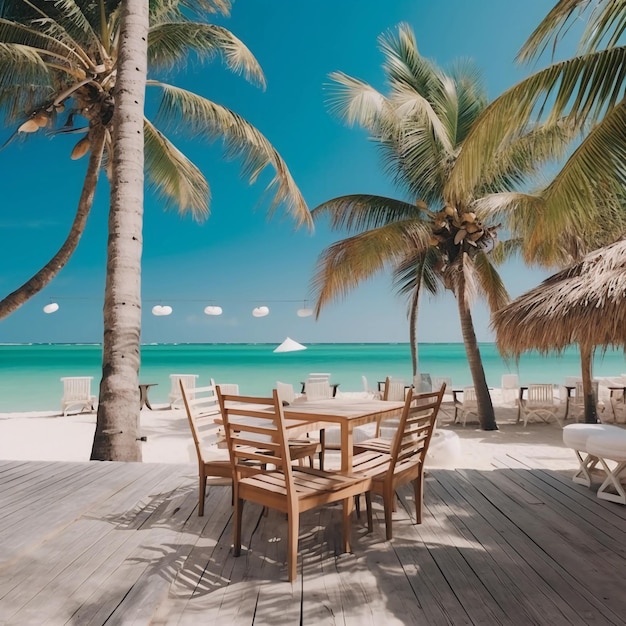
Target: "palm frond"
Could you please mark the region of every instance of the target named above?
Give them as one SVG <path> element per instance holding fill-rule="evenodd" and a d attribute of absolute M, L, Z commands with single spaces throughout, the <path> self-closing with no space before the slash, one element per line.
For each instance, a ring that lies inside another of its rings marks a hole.
<path fill-rule="evenodd" d="M 19 120 L 24 118 L 25 111 L 30 111 L 45 102 L 49 98 L 52 86 L 51 76 L 47 67 L 37 52 L 26 46 L 15 44 L 0 43 L 0 108 L 5 114 L 7 123 L 12 124 Z"/>
<path fill-rule="evenodd" d="M 324 216 L 329 218 L 329 225 L 332 230 L 344 229 L 350 232 L 358 232 L 372 228 L 378 228 L 389 223 L 409 219 L 419 219 L 423 215 L 416 206 L 402 201 L 380 196 L 368 195 L 349 195 L 332 199 L 321 204 L 310 212 L 316 221 Z"/>
<path fill-rule="evenodd" d="M 593 2 L 589 0 L 559 0 L 527 40 L 517 58 L 524 63 L 530 61 L 541 55 L 546 49 L 551 39 L 553 52 L 565 33 L 578 21 L 584 21 L 586 27 L 581 39 L 579 48 L 584 53 L 597 50 L 600 45 L 611 47 L 617 45 L 626 27 L 626 14 L 623 1 L 604 0 Z M 586 17 L 585 13 L 590 10 L 590 14 Z"/>
<path fill-rule="evenodd" d="M 509 303 L 510 299 L 507 291 L 502 280 L 487 254 L 480 250 L 473 259 L 471 266 L 479 289 L 485 298 L 491 311 L 496 311 Z"/>
<path fill-rule="evenodd" d="M 347 75 L 341 72 L 333 72 L 328 76 L 334 82 L 328 86 L 329 94 L 327 101 L 330 112 L 341 118 L 350 126 L 358 125 L 363 128 L 379 134 L 386 125 L 382 122 L 384 117 L 391 114 L 391 109 L 385 96 L 365 82 Z"/>
<path fill-rule="evenodd" d="M 456 95 L 450 81 L 442 81 L 442 88 L 452 87 L 452 98 L 448 92 L 445 104 L 443 95 L 439 94 L 438 99 L 428 100 L 417 92 L 404 87 L 394 89 L 390 96 L 390 100 L 393 104 L 396 118 L 403 121 L 395 124 L 401 134 L 409 133 L 415 128 L 434 135 L 433 139 L 440 144 L 445 152 L 451 153 L 454 147 L 452 139 L 455 137 L 458 114 Z"/>
<path fill-rule="evenodd" d="M 429 100 L 432 92 L 441 89 L 441 72 L 435 64 L 420 55 L 413 30 L 407 23 L 400 23 L 397 27 L 382 34 L 378 38 L 379 46 L 384 56 L 383 68 L 392 91 L 399 89 L 408 89 Z"/>
<path fill-rule="evenodd" d="M 389 264 L 402 259 L 405 250 L 406 238 L 405 225 L 399 221 L 376 229 L 370 230 L 337 242 L 328 247 L 320 254 L 312 284 L 312 291 L 316 304 L 316 312 L 318 316 L 322 308 L 332 301 L 343 297 L 362 282 L 371 278 Z"/>
<path fill-rule="evenodd" d="M 574 139 L 580 138 L 580 132 L 577 124 L 565 119 L 533 126 L 526 132 L 508 143 L 502 145 L 484 172 L 480 188 L 474 191 L 474 195 L 478 196 L 503 189 L 514 189 L 521 183 L 528 187 L 529 180 L 542 174 L 546 165 L 562 161 L 566 155 Z"/>
<path fill-rule="evenodd" d="M 553 39 L 553 52 L 560 40 L 575 21 L 591 4 L 590 0 L 558 0 L 554 6 L 533 32 L 523 46 L 517 58 L 521 62 L 529 62 L 544 53 L 551 39 Z"/>
<path fill-rule="evenodd" d="M 487 105 L 488 100 L 482 73 L 472 60 L 460 60 L 453 63 L 449 71 L 449 75 L 454 85 L 454 92 L 457 103 L 456 108 L 458 112 L 455 135 L 451 135 L 454 146 L 461 146 L 479 116 Z"/>
<path fill-rule="evenodd" d="M 84 50 L 89 50 L 93 54 L 98 54 L 100 61 L 104 60 L 104 51 L 98 34 L 83 11 L 83 6 L 79 6 L 76 0 L 55 0 L 53 12 L 46 11 L 49 17 L 36 20 L 43 31 L 56 38 L 61 39 L 70 45 L 74 44 Z M 94 17 L 98 16 L 99 12 L 95 11 Z"/>
<path fill-rule="evenodd" d="M 472 129 L 466 140 L 451 177 L 449 188 L 455 197 L 463 197 L 471 193 L 481 179 L 489 164 L 502 146 L 512 142 L 527 126 L 530 120 L 540 118 L 542 108 L 547 105 L 548 98 L 553 96 L 554 101 L 548 122 L 553 122 L 567 115 L 573 123 L 582 125 L 585 120 L 591 124 L 602 114 L 618 102 L 624 87 L 615 80 L 615 69 L 620 68 L 618 74 L 626 67 L 626 48 L 623 47 L 579 57 L 555 64 L 518 83 L 489 105 Z M 584 89 L 577 90 L 580 85 L 585 85 Z"/>
<path fill-rule="evenodd" d="M 83 68 L 87 68 L 92 65 L 87 56 L 87 59 L 82 50 L 62 40 L 31 27 L 13 22 L 0 18 L 0 42 L 8 44 L 19 44 L 39 52 L 43 55 L 49 54 L 56 58 L 65 59 L 67 63 Z"/>
<path fill-rule="evenodd" d="M 609 111 L 602 121 L 591 130 L 573 153 L 542 194 L 546 204 L 544 227 L 553 233 L 558 229 L 571 230 L 578 229 L 582 224 L 602 219 L 599 209 L 605 208 L 621 187 L 626 186 L 626 171 L 624 167 L 626 160 L 626 136 L 623 131 L 626 126 L 626 101 L 622 101 L 619 105 Z"/>
<path fill-rule="evenodd" d="M 195 219 L 199 221 L 206 219 L 209 213 L 208 209 L 210 198 L 210 192 L 208 182 L 199 169 L 147 120 L 144 120 L 145 150 L 145 165 L 146 175 L 150 184 L 166 202 L 168 206 L 176 205 L 181 213 L 191 211 Z"/>
<path fill-rule="evenodd" d="M 437 248 L 432 246 L 413 249 L 394 269 L 394 283 L 399 293 L 409 295 L 416 289 L 426 289 L 431 295 L 437 295 L 443 286 L 437 268 L 441 263 L 441 255 Z"/>
<path fill-rule="evenodd" d="M 522 238 L 517 237 L 515 238 L 510 238 L 506 240 L 497 242 L 490 254 L 490 259 L 495 266 L 500 266 L 514 257 L 519 255 L 523 248 L 524 242 Z"/>
<path fill-rule="evenodd" d="M 266 189 L 273 194 L 270 209 L 270 214 L 274 212 L 279 204 L 285 204 L 287 212 L 295 219 L 297 226 L 305 225 L 311 228 L 312 219 L 308 208 L 285 163 L 270 142 L 254 127 L 240 116 L 226 108 L 189 91 L 155 81 L 146 81 L 149 86 L 158 86 L 163 92 L 157 116 L 157 122 L 160 126 L 189 133 L 196 138 L 211 141 L 219 138 L 223 140 L 226 158 L 233 159 L 242 158 L 242 172 L 253 184 L 266 166 L 271 166 L 276 174 Z"/>
<path fill-rule="evenodd" d="M 148 54 L 149 66 L 157 68 L 170 68 L 188 63 L 191 51 L 202 61 L 212 60 L 217 54 L 222 54 L 228 68 L 236 72 L 244 75 L 247 80 L 264 87 L 265 81 L 262 70 L 256 59 L 247 47 L 226 28 L 210 24 L 185 21 L 160 23 L 150 28 L 148 39 Z"/>
<path fill-rule="evenodd" d="M 191 15 L 201 19 L 208 14 L 214 14 L 218 13 L 228 17 L 232 6 L 232 0 L 150 0 L 150 12 L 151 24 L 159 20 L 167 20 L 175 18 L 182 18 L 187 15 Z"/>

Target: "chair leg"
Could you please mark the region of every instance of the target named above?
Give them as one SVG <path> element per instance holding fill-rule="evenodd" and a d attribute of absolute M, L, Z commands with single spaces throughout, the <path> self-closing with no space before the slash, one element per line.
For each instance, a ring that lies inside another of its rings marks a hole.
<path fill-rule="evenodd" d="M 391 488 L 385 487 L 383 490 L 383 497 L 384 511 L 386 531 L 386 539 L 391 541 L 392 537 L 392 514 L 395 501 L 395 491 Z"/>
<path fill-rule="evenodd" d="M 299 531 L 299 513 L 296 511 L 292 511 L 287 514 L 288 532 L 288 540 L 287 544 L 288 554 L 288 576 L 289 582 L 293 582 L 297 576 L 298 539 Z"/>
<path fill-rule="evenodd" d="M 235 499 L 234 512 L 234 536 L 233 555 L 236 557 L 240 556 L 241 552 L 241 539 L 242 519 L 244 500 L 238 497 Z"/>
<path fill-rule="evenodd" d="M 419 476 L 413 481 L 414 487 L 414 494 L 416 513 L 416 524 L 421 524 L 422 520 L 423 498 L 423 488 L 424 476 L 422 471 Z"/>
<path fill-rule="evenodd" d="M 367 519 L 368 529 L 368 533 L 371 533 L 373 530 L 373 516 L 372 509 L 371 492 L 367 491 L 365 495 L 366 503 Z"/>
<path fill-rule="evenodd" d="M 360 494 L 355 496 L 354 497 L 354 506 L 356 513 L 357 518 L 360 518 Z"/>
<path fill-rule="evenodd" d="M 205 500 L 206 486 L 207 476 L 202 473 L 199 476 L 199 493 L 198 512 L 198 516 L 202 517 L 204 514 L 204 508 Z"/>
<path fill-rule="evenodd" d="M 343 517 L 342 550 L 345 553 L 350 552 L 351 517 L 354 501 L 353 497 L 348 497 L 343 499 Z"/>
<path fill-rule="evenodd" d="M 626 468 L 626 462 L 622 461 L 618 463 L 612 471 L 603 457 L 599 457 L 600 464 L 602 465 L 607 475 L 606 478 L 598 490 L 597 495 L 598 498 L 622 504 L 626 504 L 626 492 L 620 480 L 620 475 Z M 612 487 L 616 493 L 614 493 L 608 489 Z"/>

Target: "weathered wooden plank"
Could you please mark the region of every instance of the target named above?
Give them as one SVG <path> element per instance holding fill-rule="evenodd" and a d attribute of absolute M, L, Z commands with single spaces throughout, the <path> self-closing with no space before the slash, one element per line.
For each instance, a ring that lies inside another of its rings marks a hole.
<path fill-rule="evenodd" d="M 594 581 L 608 590 L 615 581 L 614 577 L 607 571 L 624 563 L 622 546 L 603 533 L 597 533 L 595 527 L 575 514 L 574 508 L 562 506 L 559 502 L 546 498 L 543 492 L 536 490 L 535 492 L 540 504 L 532 509 L 532 524 L 527 532 L 538 531 L 537 540 L 549 541 L 549 537 L 560 536 L 561 544 L 576 546 L 576 550 L 585 555 L 588 573 L 595 572 Z M 532 488 L 530 470 L 502 470 L 493 473 L 493 482 L 504 490 L 517 494 Z M 624 598 L 624 611 L 626 614 L 626 598 Z M 563 550 L 569 555 L 571 550 Z"/>
<path fill-rule="evenodd" d="M 463 520 L 481 544 L 487 547 L 501 582 L 500 586 L 503 592 L 518 598 L 523 607 L 512 615 L 526 616 L 528 623 L 573 624 L 585 624 L 578 614 L 564 601 L 547 587 L 543 578 L 537 574 L 511 545 L 509 538 L 523 532 L 513 521 L 501 515 L 497 507 L 483 497 L 473 484 L 461 478 L 458 473 L 437 472 L 437 481 L 444 490 L 441 497 L 448 502 L 453 502 L 455 511 L 473 511 L 472 515 L 465 515 Z"/>
<path fill-rule="evenodd" d="M 496 471 L 431 471 L 427 479 L 423 524 L 413 525 L 414 508 L 412 490 L 400 489 L 400 505 L 394 515 L 394 540 L 386 543 L 380 502 L 375 505 L 375 533 L 365 535 L 364 518 L 353 525 L 353 554 L 340 555 L 341 505 L 305 512 L 301 517 L 299 579 L 292 585 L 286 581 L 286 520 L 277 511 L 263 517 L 260 508 L 246 503 L 243 532 L 244 555 L 236 559 L 232 556 L 232 514 L 228 487 L 209 488 L 206 518 L 197 518 L 196 468 L 134 464 L 75 464 L 0 462 L 0 504 L 4 495 L 15 504 L 8 527 L 18 545 L 10 563 L 0 564 L 0 616 L 10 624 L 74 623 L 113 624 L 271 623 L 370 624 L 388 623 L 467 624 L 621 624 L 625 601 L 616 595 L 625 559 L 618 539 L 625 526 L 622 516 L 595 506 L 592 495 L 571 486 L 569 476 L 527 466 L 523 458 L 504 458 Z M 32 517 L 51 517 L 47 524 L 31 523 Z M 25 541 L 18 532 L 21 515 Z M 48 485 L 48 493 L 40 494 L 42 484 Z M 596 571 L 603 561 L 605 572 Z"/>
<path fill-rule="evenodd" d="M 599 598 L 578 580 L 579 575 L 588 580 L 591 576 L 587 562 L 558 532 L 546 531 L 541 521 L 537 519 L 537 513 L 515 499 L 511 491 L 502 491 L 502 485 L 496 483 L 497 472 L 480 472 L 473 470 L 460 470 L 459 473 L 465 477 L 468 482 L 475 484 L 482 495 L 486 498 L 504 515 L 518 527 L 518 531 L 508 539 L 532 567 L 545 578 L 546 584 L 562 596 L 590 623 L 598 623 L 598 619 L 604 619 L 606 623 L 620 623 L 614 610 L 607 608 Z M 518 542 L 516 537 L 523 537 L 523 541 Z"/>
<path fill-rule="evenodd" d="M 610 502 L 598 499 L 596 495 L 597 489 L 604 479 L 604 473 L 599 471 L 594 473 L 594 482 L 591 488 L 576 484 L 571 479 L 572 473 L 548 471 L 544 468 L 530 467 L 527 460 L 522 457 L 507 455 L 504 459 L 496 459 L 496 462 L 502 462 L 501 467 L 512 467 L 532 470 L 532 475 L 538 478 L 555 489 L 551 494 L 562 494 L 575 503 L 575 510 L 586 519 L 592 519 L 585 515 L 586 511 L 590 512 L 595 518 L 601 517 L 603 521 L 603 526 L 612 525 L 618 531 L 618 535 L 623 532 L 626 521 L 626 507 Z M 579 511 L 581 507 L 585 510 Z"/>
<path fill-rule="evenodd" d="M 163 599 L 156 611 L 153 620 L 153 624 L 178 624 L 188 606 L 196 599 L 208 596 L 217 588 L 219 581 L 208 578 L 207 569 L 213 557 L 213 553 L 220 541 L 226 541 L 224 534 L 232 516 L 231 495 L 231 487 L 209 486 L 205 506 L 205 516 L 199 518 L 196 508 L 185 526 L 185 540 L 194 547 L 187 556 L 171 584 L 167 598 Z"/>
<path fill-rule="evenodd" d="M 126 489 L 113 491 L 107 490 L 106 480 L 94 486 L 95 491 L 100 490 L 102 496 L 95 509 L 86 512 L 82 517 L 49 538 L 34 552 L 24 558 L 9 579 L 19 584 L 0 602 L 0 611 L 6 615 L 11 607 L 15 614 L 16 623 L 41 623 L 40 607 L 45 607 L 47 617 L 61 624 L 72 614 L 73 596 L 77 588 L 84 584 L 89 585 L 93 594 L 92 577 L 99 567 L 108 561 L 110 553 L 137 534 L 133 532 L 125 534 L 117 532 L 116 519 L 137 505 L 145 496 L 145 492 L 165 480 L 171 480 L 171 469 L 159 467 L 153 474 L 145 475 L 143 481 L 129 483 Z M 118 463 L 116 486 L 122 475 L 128 476 L 127 469 Z M 114 475 L 107 478 L 112 481 Z"/>

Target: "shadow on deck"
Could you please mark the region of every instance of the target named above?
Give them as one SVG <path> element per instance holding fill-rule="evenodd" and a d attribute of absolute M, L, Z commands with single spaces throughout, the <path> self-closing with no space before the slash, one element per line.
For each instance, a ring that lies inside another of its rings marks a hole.
<path fill-rule="evenodd" d="M 5 624 L 245 624 L 332 624 L 350 621 L 360 624 L 623 624 L 626 607 L 622 576 L 626 568 L 626 507 L 598 500 L 592 491 L 573 483 L 567 474 L 529 467 L 525 460 L 503 455 L 494 471 L 434 470 L 426 478 L 424 522 L 418 526 L 411 523 L 414 512 L 411 489 L 402 490 L 394 522 L 394 541 L 385 542 L 381 505 L 376 509 L 375 532 L 366 535 L 365 518 L 353 522 L 353 554 L 339 554 L 340 509 L 337 505 L 302 515 L 298 580 L 293 584 L 286 582 L 285 518 L 273 510 L 265 517 L 258 506 L 247 504 L 244 513 L 244 554 L 235 560 L 231 553 L 232 525 L 229 487 L 210 486 L 203 519 L 197 516 L 196 467 L 109 463 L 55 463 L 0 461 L 0 621 Z"/>

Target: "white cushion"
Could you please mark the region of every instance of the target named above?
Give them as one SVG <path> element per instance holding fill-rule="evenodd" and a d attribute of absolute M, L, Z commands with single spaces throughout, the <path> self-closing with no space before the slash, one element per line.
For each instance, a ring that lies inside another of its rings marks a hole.
<path fill-rule="evenodd" d="M 621 431 L 619 434 L 614 432 L 594 435 L 590 436 L 587 442 L 587 452 L 591 455 L 620 462 L 626 460 L 626 431 L 619 429 Z"/>
<path fill-rule="evenodd" d="M 375 437 L 376 425 L 372 423 L 362 426 L 356 426 L 353 431 L 353 443 L 356 444 L 360 443 L 368 439 Z M 340 427 L 331 427 L 325 429 L 325 445 L 331 447 L 340 447 L 341 443 L 341 432 Z"/>
<path fill-rule="evenodd" d="M 616 426 L 604 424 L 593 424 L 579 423 L 567 425 L 563 429 L 563 441 L 564 445 L 575 450 L 585 451 L 587 442 L 589 437 L 606 433 L 610 435 L 616 431 L 619 433 L 626 433 L 624 430 Z"/>

